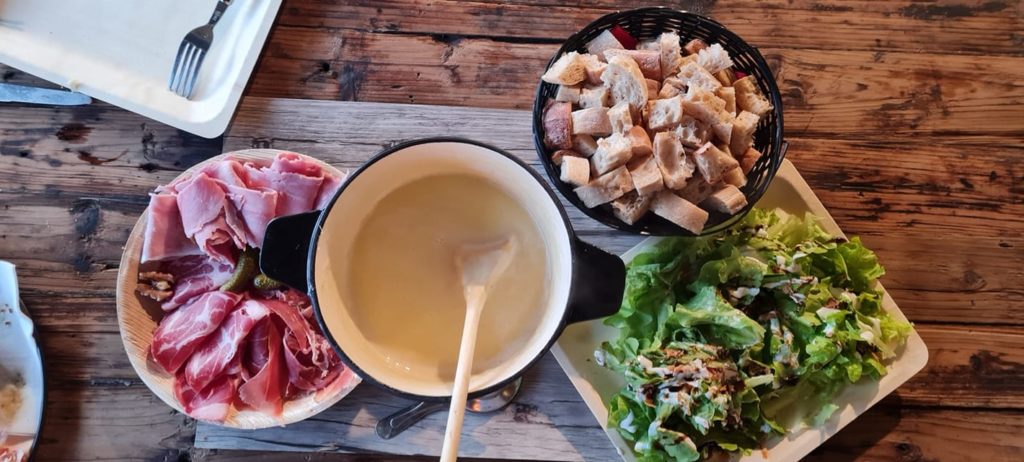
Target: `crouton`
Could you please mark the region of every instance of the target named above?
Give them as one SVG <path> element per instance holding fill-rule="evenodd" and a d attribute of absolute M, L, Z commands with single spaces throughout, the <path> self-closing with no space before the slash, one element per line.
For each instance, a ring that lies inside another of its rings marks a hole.
<path fill-rule="evenodd" d="M 584 109 L 589 108 L 601 108 L 609 106 L 610 98 L 610 93 L 607 87 L 603 86 L 599 86 L 597 87 L 586 87 L 582 89 L 578 102 L 579 106 Z"/>
<path fill-rule="evenodd" d="M 735 89 L 731 87 L 726 87 L 724 86 L 719 88 L 715 92 L 716 95 L 725 102 L 725 111 L 733 115 L 737 115 L 736 106 L 736 102 Z"/>
<path fill-rule="evenodd" d="M 581 83 L 586 77 L 584 62 L 579 53 L 575 52 L 569 52 L 558 58 L 542 76 L 542 80 L 549 83 L 565 85 L 575 85 Z"/>
<path fill-rule="evenodd" d="M 601 61 L 598 56 L 591 54 L 583 54 L 582 57 L 586 75 L 585 83 L 592 85 L 601 85 L 601 76 L 607 64 Z"/>
<path fill-rule="evenodd" d="M 762 154 L 760 151 L 752 147 L 750 147 L 743 153 L 742 157 L 739 161 L 744 174 L 749 174 L 752 169 L 759 159 L 761 158 Z"/>
<path fill-rule="evenodd" d="M 735 168 L 723 174 L 722 179 L 723 182 L 740 188 L 746 185 L 747 181 L 746 175 L 744 173 L 741 168 Z"/>
<path fill-rule="evenodd" d="M 611 133 L 612 130 L 606 109 L 599 107 L 583 109 L 571 112 L 572 122 L 572 134 L 575 135 L 581 134 L 602 136 Z"/>
<path fill-rule="evenodd" d="M 586 47 L 588 52 L 599 57 L 603 58 L 605 51 L 612 49 L 624 49 L 622 45 L 609 30 L 604 30 L 596 37 L 587 43 Z"/>
<path fill-rule="evenodd" d="M 711 127 L 715 135 L 725 143 L 729 143 L 731 139 L 732 127 L 732 115 L 725 111 L 725 102 L 709 91 L 691 85 L 683 99 L 683 108 L 686 113 L 707 124 Z"/>
<path fill-rule="evenodd" d="M 699 234 L 702 230 L 710 214 L 688 201 L 667 190 L 663 190 L 656 195 L 651 203 L 650 208 L 654 213 L 687 230 L 695 234 Z"/>
<path fill-rule="evenodd" d="M 625 103 L 620 103 L 607 110 L 607 113 L 612 127 L 612 131 L 616 133 L 626 133 L 629 129 L 633 127 L 633 123 L 630 112 L 629 105 Z"/>
<path fill-rule="evenodd" d="M 702 146 L 708 141 L 709 135 L 706 129 L 696 120 L 688 116 L 684 116 L 682 122 L 673 129 L 672 131 L 683 146 L 692 150 L 697 149 Z"/>
<path fill-rule="evenodd" d="M 550 149 L 567 149 L 572 147 L 571 133 L 572 133 L 571 103 L 565 102 L 556 102 L 552 101 L 547 104 L 543 113 L 544 145 Z"/>
<path fill-rule="evenodd" d="M 772 105 L 768 101 L 760 92 L 755 81 L 752 76 L 747 76 L 741 79 L 737 80 L 732 84 L 736 91 L 737 107 L 740 110 L 744 110 L 752 113 L 762 118 L 766 113 L 773 109 Z"/>
<path fill-rule="evenodd" d="M 561 102 L 578 103 L 581 91 L 581 87 L 578 85 L 567 86 L 569 85 L 559 85 L 558 89 L 556 93 L 555 100 Z"/>
<path fill-rule="evenodd" d="M 634 191 L 632 191 L 611 202 L 613 214 L 620 220 L 631 225 L 637 222 L 645 215 L 649 208 L 651 201 L 651 197 L 646 197 L 639 195 Z"/>
<path fill-rule="evenodd" d="M 668 77 L 663 81 L 663 85 L 658 93 L 658 98 L 663 99 L 668 99 L 683 94 L 687 85 L 676 77 Z"/>
<path fill-rule="evenodd" d="M 590 157 L 596 152 L 597 144 L 593 136 L 580 134 L 572 137 L 572 149 L 585 157 Z"/>
<path fill-rule="evenodd" d="M 697 54 L 701 50 L 706 48 L 709 46 L 703 40 L 699 39 L 694 39 L 685 44 L 684 48 L 688 54 L 693 55 Z"/>
<path fill-rule="evenodd" d="M 633 189 L 632 180 L 628 170 L 623 166 L 592 180 L 587 185 L 575 188 L 574 191 L 587 208 L 592 208 L 602 204 L 610 202 L 622 196 Z"/>
<path fill-rule="evenodd" d="M 715 74 L 721 71 L 729 68 L 733 66 L 733 62 L 728 54 L 720 44 L 715 43 L 701 50 L 697 53 L 697 63 L 711 74 Z"/>
<path fill-rule="evenodd" d="M 708 91 L 713 92 L 723 85 L 710 73 L 694 61 L 682 63 L 676 77 L 688 87 L 698 87 Z"/>
<path fill-rule="evenodd" d="M 730 170 L 739 166 L 739 163 L 730 155 L 719 149 L 709 142 L 703 146 L 694 153 L 694 158 L 697 168 L 708 183 L 716 183 L 721 180 L 723 175 Z"/>
<path fill-rule="evenodd" d="M 577 186 L 582 186 L 588 183 L 590 178 L 590 165 L 586 158 L 571 156 L 564 156 L 561 166 L 561 172 L 560 179 L 564 182 Z"/>
<path fill-rule="evenodd" d="M 692 177 L 695 167 L 693 161 L 689 160 L 680 143 L 673 133 L 666 132 L 656 133 L 654 140 L 654 156 L 661 172 L 665 186 L 671 189 L 678 189 L 684 187 L 688 179 Z"/>
<path fill-rule="evenodd" d="M 697 204 L 701 203 L 704 200 L 714 191 L 715 187 L 706 181 L 701 176 L 696 176 L 688 181 L 686 186 L 680 190 L 676 190 L 676 194 L 682 198 L 692 203 Z"/>
<path fill-rule="evenodd" d="M 648 101 L 648 107 L 647 124 L 650 129 L 656 131 L 660 131 L 669 129 L 682 122 L 683 116 L 682 96 L 678 96 L 668 99 L 659 99 Z"/>
<path fill-rule="evenodd" d="M 738 212 L 747 205 L 747 197 L 735 186 L 726 184 L 718 186 L 701 204 L 707 207 L 723 213 L 734 214 Z"/>
<path fill-rule="evenodd" d="M 623 134 L 616 132 L 610 136 L 597 140 L 598 148 L 594 155 L 590 158 L 597 174 L 602 175 L 625 164 L 632 156 L 632 147 L 629 140 Z"/>
<path fill-rule="evenodd" d="M 653 154 L 653 148 L 651 140 L 646 131 L 640 125 L 634 125 L 626 134 L 631 143 L 633 156 L 645 156 Z"/>
<path fill-rule="evenodd" d="M 664 188 L 664 184 L 661 171 L 653 155 L 650 155 L 645 157 L 632 159 L 627 165 L 627 168 L 630 172 L 635 189 L 641 196 L 650 196 Z"/>
<path fill-rule="evenodd" d="M 735 155 L 742 155 L 753 143 L 753 138 L 759 119 L 757 115 L 743 110 L 733 121 L 733 130 L 729 144 L 731 153 Z"/>
<path fill-rule="evenodd" d="M 638 66 L 634 60 L 625 56 L 617 55 L 610 58 L 606 69 L 601 78 L 604 83 L 609 87 L 614 105 L 623 102 L 628 103 L 632 110 L 638 111 L 644 107 L 648 98 L 648 90 L 646 82 Z"/>
<path fill-rule="evenodd" d="M 611 58 L 615 56 L 625 56 L 634 60 L 644 77 L 649 79 L 658 80 L 662 80 L 662 72 L 660 62 L 660 52 L 649 50 L 629 50 L 611 49 L 604 52 L 604 56 L 606 61 L 610 62 Z"/>
<path fill-rule="evenodd" d="M 586 157 L 574 150 L 566 149 L 561 149 L 554 152 L 551 156 L 552 162 L 556 165 L 561 165 L 564 157 L 579 157 L 584 158 Z"/>
<path fill-rule="evenodd" d="M 660 35 L 658 39 L 661 71 L 663 76 L 673 75 L 678 71 L 682 56 L 682 52 L 680 44 L 680 38 L 678 34 L 674 32 L 665 32 Z"/>

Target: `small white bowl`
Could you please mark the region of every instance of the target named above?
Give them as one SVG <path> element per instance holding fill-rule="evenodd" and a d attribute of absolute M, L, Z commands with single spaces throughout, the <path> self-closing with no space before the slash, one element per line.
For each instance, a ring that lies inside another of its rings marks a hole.
<path fill-rule="evenodd" d="M 141 379 L 154 394 L 171 407 L 183 413 L 183 407 L 173 393 L 174 376 L 167 373 L 153 361 L 149 353 L 155 329 L 164 315 L 157 302 L 138 295 L 135 291 L 138 275 L 147 209 L 137 221 L 124 248 L 118 275 L 116 299 L 118 323 L 123 343 L 131 364 Z M 247 429 L 257 429 L 284 425 L 300 421 L 315 415 L 335 404 L 348 394 L 361 380 L 356 377 L 343 386 L 333 389 L 329 388 L 286 402 L 281 417 L 274 417 L 258 411 L 231 409 L 225 422 L 210 422 L 224 427 Z M 277 154 L 285 151 L 270 149 L 249 149 L 226 153 L 209 159 L 183 172 L 179 178 L 188 176 L 208 164 L 222 160 L 230 156 L 235 159 L 252 161 L 262 164 L 269 164 Z M 341 171 L 319 160 L 306 157 L 318 163 L 327 171 L 339 177 L 345 176 Z"/>

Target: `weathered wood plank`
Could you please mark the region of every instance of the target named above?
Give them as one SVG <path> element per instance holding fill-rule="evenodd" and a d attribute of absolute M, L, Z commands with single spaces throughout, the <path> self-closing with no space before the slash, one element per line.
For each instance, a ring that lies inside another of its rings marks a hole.
<path fill-rule="evenodd" d="M 354 1 L 291 0 L 285 3 L 278 24 L 320 28 L 331 27 L 386 33 L 449 34 L 535 40 L 561 40 L 602 15 L 615 10 L 648 4 L 688 10 L 711 16 L 756 46 L 840 50 L 897 50 L 929 53 L 1022 54 L 1020 30 L 1024 29 L 1020 3 L 976 0 L 950 5 L 934 5 L 902 1 L 888 2 L 848 2 L 832 5 L 809 1 L 760 1 L 716 2 L 681 0 L 627 4 L 618 1 L 550 2 L 436 1 L 426 4 L 412 0 Z"/>

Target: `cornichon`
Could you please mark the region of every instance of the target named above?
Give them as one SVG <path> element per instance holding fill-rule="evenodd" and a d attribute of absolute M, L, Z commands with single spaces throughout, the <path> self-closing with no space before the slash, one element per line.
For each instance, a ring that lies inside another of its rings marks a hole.
<path fill-rule="evenodd" d="M 264 274 L 260 273 L 254 278 L 253 283 L 256 289 L 263 290 L 270 290 L 277 289 L 283 287 L 283 283 L 280 282 L 269 277 Z"/>
<path fill-rule="evenodd" d="M 247 248 L 240 255 L 234 272 L 229 280 L 220 287 L 221 291 L 236 292 L 241 292 L 247 289 L 250 282 L 258 272 L 258 250 L 251 248 Z"/>

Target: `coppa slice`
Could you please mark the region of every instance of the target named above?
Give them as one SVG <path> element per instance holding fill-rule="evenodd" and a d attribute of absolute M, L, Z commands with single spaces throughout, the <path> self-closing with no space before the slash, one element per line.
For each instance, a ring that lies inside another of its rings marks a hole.
<path fill-rule="evenodd" d="M 207 337 L 204 342 L 189 359 L 185 369 L 185 378 L 193 388 L 202 389 L 216 379 L 235 358 L 243 341 L 256 323 L 263 319 L 269 314 L 269 310 L 260 302 L 255 300 L 248 300 L 243 302 L 231 313 L 214 334 Z"/>
<path fill-rule="evenodd" d="M 216 289 L 229 280 L 234 269 L 233 265 L 219 262 L 205 256 L 191 256 L 164 262 L 161 266 L 161 271 L 173 275 L 175 280 L 173 296 L 161 305 L 162 310 L 169 311 L 175 309 L 196 297 Z"/>
<path fill-rule="evenodd" d="M 215 291 L 201 295 L 188 305 L 166 316 L 157 328 L 154 334 L 151 350 L 154 361 L 170 374 L 176 372 L 185 362 L 206 337 L 217 329 L 228 313 L 241 299 L 241 295 L 232 293 Z"/>

